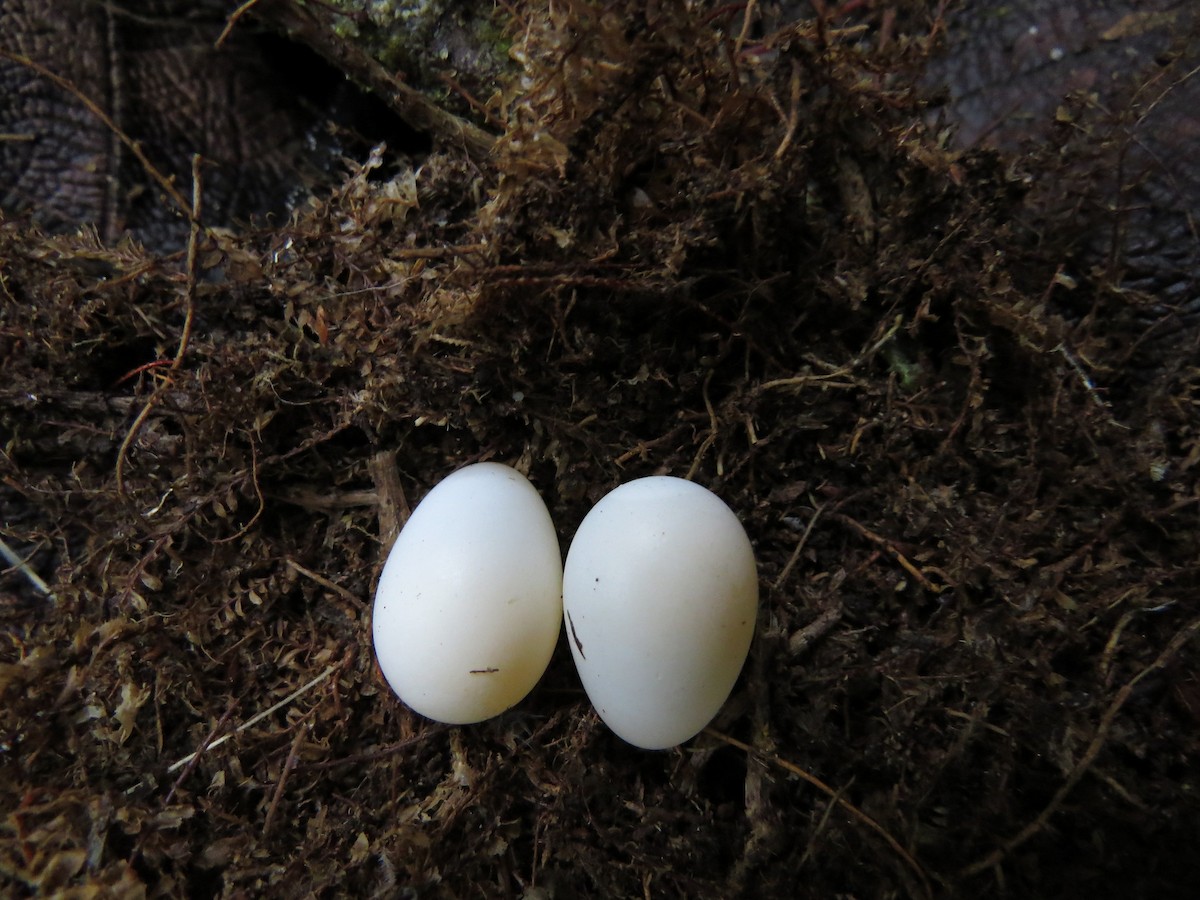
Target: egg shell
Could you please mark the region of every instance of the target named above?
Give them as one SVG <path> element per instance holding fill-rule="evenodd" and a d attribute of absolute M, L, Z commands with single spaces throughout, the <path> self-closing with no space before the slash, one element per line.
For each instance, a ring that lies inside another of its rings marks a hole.
<path fill-rule="evenodd" d="M 569 549 L 564 572 L 564 609 L 569 644 L 584 688 L 601 718 L 619 737 L 641 748 L 658 749 L 674 746 L 694 736 L 713 718 L 730 693 L 747 656 L 757 617 L 758 581 L 752 546 L 737 517 L 718 497 L 698 484 L 674 477 L 654 476 L 629 482 L 606 494 L 584 519 Z"/>
<path fill-rule="evenodd" d="M 528 480 L 510 466 L 482 462 L 457 471 L 435 486 L 414 510 L 389 553 L 376 590 L 372 626 L 374 646 L 381 671 L 396 694 L 417 713 L 451 725 L 478 722 L 507 710 L 526 696 L 543 673 L 551 657 L 561 626 L 562 560 L 556 533 L 543 501 Z"/>

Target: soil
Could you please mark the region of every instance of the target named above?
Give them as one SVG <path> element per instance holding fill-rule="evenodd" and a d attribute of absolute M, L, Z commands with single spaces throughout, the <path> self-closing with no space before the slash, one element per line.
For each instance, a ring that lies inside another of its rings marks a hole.
<path fill-rule="evenodd" d="M 131 239 L 44 234 L 23 218 L 0 218 L 0 537 L 18 560 L 0 573 L 0 884 L 10 896 L 789 897 L 1185 897 L 1199 881 L 1200 631 L 1200 330 L 1183 297 L 1130 278 L 1123 244 L 1099 260 L 1077 235 L 1116 228 L 1114 210 L 1068 202 L 1121 137 L 1099 128 L 1039 150 L 955 145 L 915 86 L 946 31 L 936 9 L 856 3 L 797 22 L 757 20 L 753 2 L 697 11 L 681 4 L 565 2 L 549 18 L 506 5 L 511 50 L 527 77 L 486 103 L 505 129 L 488 153 L 441 135 L 430 154 L 411 162 L 382 149 L 348 164 L 344 182 L 270 229 L 190 227 L 186 253 L 156 256 Z M 564 639 L 539 687 L 513 710 L 479 725 L 452 728 L 419 718 L 389 693 L 374 664 L 369 635 L 371 591 L 390 543 L 412 507 L 450 471 L 486 459 L 524 471 L 548 503 L 564 550 L 589 507 L 615 485 L 646 474 L 678 474 L 711 488 L 737 512 L 755 546 L 761 589 L 759 630 L 735 692 L 706 732 L 672 751 L 641 752 L 608 733 L 581 691 Z M 1063 125 L 1086 96 L 1064 101 Z"/>

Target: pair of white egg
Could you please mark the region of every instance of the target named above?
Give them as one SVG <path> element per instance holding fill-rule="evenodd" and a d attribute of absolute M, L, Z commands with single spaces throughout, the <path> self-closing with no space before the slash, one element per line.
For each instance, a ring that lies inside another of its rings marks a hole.
<path fill-rule="evenodd" d="M 621 738 L 646 750 L 677 746 L 703 729 L 726 700 L 744 663 L 756 623 L 758 584 L 752 547 L 735 514 L 709 490 L 680 478 L 654 476 L 625 483 L 601 499 L 580 524 L 563 566 L 554 525 L 536 489 L 517 470 L 492 462 L 466 466 L 441 482 L 419 503 L 393 546 L 380 577 L 373 612 L 373 639 L 381 671 L 396 694 L 417 713 L 452 725 L 478 722 L 507 710 L 529 694 L 549 663 L 565 616 L 568 641 L 585 690 L 601 718 Z"/>

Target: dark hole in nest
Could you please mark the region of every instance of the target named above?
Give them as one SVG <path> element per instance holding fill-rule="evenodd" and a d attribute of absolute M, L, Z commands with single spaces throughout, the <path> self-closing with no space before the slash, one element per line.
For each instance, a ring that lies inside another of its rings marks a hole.
<path fill-rule="evenodd" d="M 732 747 L 722 747 L 714 751 L 701 768 L 697 777 L 697 787 L 699 795 L 718 807 L 730 803 L 737 808 L 743 808 L 745 800 L 746 757 L 744 752 Z"/>
<path fill-rule="evenodd" d="M 223 885 L 223 877 L 221 868 L 202 869 L 194 866 L 188 868 L 187 877 L 187 896 L 195 899 L 219 897 L 222 893 Z"/>
<path fill-rule="evenodd" d="M 135 836 L 128 834 L 121 826 L 113 825 L 107 829 L 105 840 L 106 848 L 112 852 L 119 854 L 122 858 L 128 859 L 136 844 Z"/>
<path fill-rule="evenodd" d="M 138 336 L 113 341 L 105 340 L 99 342 L 90 354 L 89 366 L 83 370 L 86 374 L 80 376 L 82 380 L 77 386 L 84 389 L 127 393 L 138 385 L 137 376 L 125 378 L 139 367 L 159 360 L 157 340 L 149 336 Z"/>
<path fill-rule="evenodd" d="M 1093 649 L 1081 644 L 1072 644 L 1063 647 L 1050 658 L 1050 667 L 1057 675 L 1061 676 L 1069 682 L 1091 672 L 1095 665 L 1095 653 Z"/>
<path fill-rule="evenodd" d="M 358 87 L 311 49 L 272 33 L 256 35 L 255 42 L 267 66 L 311 111 L 315 117 L 327 120 L 339 151 L 354 158 L 363 156 L 372 146 L 384 142 L 394 154 L 425 155 L 432 149 L 432 142 L 429 136 L 412 128 L 400 118 L 378 97 Z M 385 180 L 395 174 L 386 164 L 370 174 L 371 180 Z"/>

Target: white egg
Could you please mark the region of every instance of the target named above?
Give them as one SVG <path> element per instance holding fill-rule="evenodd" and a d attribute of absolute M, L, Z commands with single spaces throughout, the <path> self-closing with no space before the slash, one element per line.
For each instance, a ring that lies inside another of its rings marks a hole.
<path fill-rule="evenodd" d="M 748 653 L 757 615 L 758 581 L 752 546 L 735 514 L 709 490 L 679 478 L 655 476 L 629 482 L 608 493 L 585 517 L 570 547 L 565 565 L 563 598 L 568 640 L 585 690 L 601 718 L 620 738 L 645 749 L 662 749 L 686 741 L 705 727 L 728 697 Z"/>
<path fill-rule="evenodd" d="M 546 507 L 534 487 L 515 469 L 495 463 L 480 463 L 460 469 L 435 486 L 412 513 L 391 550 L 380 577 L 373 610 L 373 638 L 380 669 L 394 691 L 410 708 L 432 719 L 453 724 L 475 723 L 503 712 L 524 698 L 542 675 L 552 655 L 561 626 L 562 561 L 557 536 Z"/>

